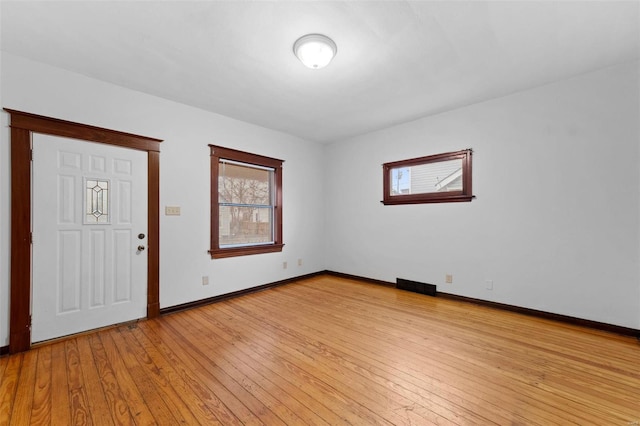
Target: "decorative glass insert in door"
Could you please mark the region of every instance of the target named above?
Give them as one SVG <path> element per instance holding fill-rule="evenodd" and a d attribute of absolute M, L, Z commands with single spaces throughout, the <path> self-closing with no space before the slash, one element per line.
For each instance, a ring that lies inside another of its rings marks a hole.
<path fill-rule="evenodd" d="M 85 178 L 85 209 L 84 224 L 108 224 L 110 221 L 109 209 L 110 201 L 109 191 L 110 193 L 110 186 L 108 180 L 95 179 Z"/>

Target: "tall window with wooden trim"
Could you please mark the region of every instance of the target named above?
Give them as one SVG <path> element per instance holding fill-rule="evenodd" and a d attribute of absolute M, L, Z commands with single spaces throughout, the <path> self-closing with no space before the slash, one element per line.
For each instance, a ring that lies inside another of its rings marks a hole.
<path fill-rule="evenodd" d="M 470 202 L 474 197 L 472 193 L 472 149 L 458 151 L 392 162 L 383 164 L 383 198 L 382 203 L 386 205 L 405 204 L 455 202 Z"/>
<path fill-rule="evenodd" d="M 212 258 L 221 258 L 282 251 L 283 244 L 282 239 L 282 160 L 217 146 L 209 145 L 211 161 L 211 247 L 209 251 Z"/>

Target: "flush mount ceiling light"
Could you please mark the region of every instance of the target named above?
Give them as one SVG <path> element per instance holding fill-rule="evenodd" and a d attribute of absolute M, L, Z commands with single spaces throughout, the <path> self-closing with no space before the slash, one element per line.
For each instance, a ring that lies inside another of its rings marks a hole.
<path fill-rule="evenodd" d="M 293 49 L 294 53 L 303 64 L 309 68 L 314 69 L 319 69 L 325 67 L 333 58 L 337 52 L 337 45 L 329 38 L 321 34 L 309 34 L 299 38 L 294 44 Z"/>

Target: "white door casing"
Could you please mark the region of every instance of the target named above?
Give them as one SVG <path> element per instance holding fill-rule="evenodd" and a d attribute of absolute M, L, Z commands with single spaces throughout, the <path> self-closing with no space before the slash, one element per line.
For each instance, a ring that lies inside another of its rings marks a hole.
<path fill-rule="evenodd" d="M 35 133 L 33 137 L 32 222 L 33 235 L 32 254 L 32 343 L 140 318 L 146 317 L 147 275 L 147 156 L 145 152 L 126 148 Z"/>

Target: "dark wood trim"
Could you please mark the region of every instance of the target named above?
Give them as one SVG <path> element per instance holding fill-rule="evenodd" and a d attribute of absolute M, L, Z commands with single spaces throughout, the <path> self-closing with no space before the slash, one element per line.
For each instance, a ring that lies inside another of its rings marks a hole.
<path fill-rule="evenodd" d="M 370 278 L 353 275 L 334 271 L 325 270 L 324 273 L 328 275 L 348 279 L 365 282 L 394 288 L 396 287 L 396 283 L 379 280 Z"/>
<path fill-rule="evenodd" d="M 469 202 L 475 197 L 472 191 L 472 149 L 460 150 L 462 151 L 451 152 L 416 158 L 385 163 L 383 165 L 383 200 L 380 202 L 385 205 L 417 204 L 430 203 Z M 447 161 L 458 159 L 462 160 L 462 190 L 456 191 L 424 193 L 395 195 L 391 195 L 392 185 L 390 174 L 392 169 L 403 167 L 409 167 Z"/>
<path fill-rule="evenodd" d="M 450 195 L 445 198 L 443 197 L 428 197 L 430 198 L 415 196 L 416 197 L 405 196 L 407 197 L 400 200 L 393 199 L 386 201 L 381 201 L 382 204 L 387 205 L 396 205 L 419 204 L 430 204 L 441 203 L 464 202 L 469 202 L 473 200 L 476 196 L 470 196 L 458 194 L 459 195 Z"/>
<path fill-rule="evenodd" d="M 447 293 L 437 292 L 437 296 L 444 299 L 459 301 L 517 313 L 540 318 L 547 319 L 592 329 L 614 333 L 622 335 L 635 337 L 640 339 L 640 330 L 611 324 L 558 314 L 506 304 L 478 299 Z"/>
<path fill-rule="evenodd" d="M 11 114 L 11 128 L 17 128 L 24 129 L 34 133 L 39 133 L 59 136 L 120 146 L 145 151 L 160 151 L 160 146 L 161 140 L 108 129 L 33 114 L 5 108 L 4 110 Z"/>
<path fill-rule="evenodd" d="M 160 309 L 160 315 L 165 315 L 198 307 L 222 301 L 265 290 L 311 278 L 325 274 L 325 271 L 321 271 L 266 284 L 216 296 L 185 303 Z"/>
<path fill-rule="evenodd" d="M 31 229 L 31 142 L 33 133 L 39 133 L 113 145 L 149 152 L 148 167 L 148 227 L 148 240 L 150 244 L 148 267 L 148 291 L 147 312 L 149 317 L 157 316 L 159 311 L 159 153 L 161 140 L 37 115 L 9 109 L 5 109 L 10 115 L 11 139 L 11 259 L 9 352 L 14 353 L 28 350 L 31 345 L 31 247 L 30 239 Z"/>
<path fill-rule="evenodd" d="M 153 318 L 159 316 L 160 303 L 159 299 L 160 243 L 160 177 L 159 173 L 160 163 L 160 154 L 156 151 L 148 151 L 148 241 L 148 260 L 147 277 L 148 281 L 147 302 L 147 318 Z"/>
<path fill-rule="evenodd" d="M 11 353 L 19 352 L 29 348 L 31 337 L 30 333 L 31 321 L 30 309 L 31 285 L 31 243 L 30 239 L 31 227 L 31 131 L 19 128 L 11 128 L 11 234 L 10 263 L 11 267 L 10 308 L 10 322 L 9 349 Z"/>
<path fill-rule="evenodd" d="M 276 252 L 281 252 L 284 246 L 283 239 L 283 215 L 282 166 L 285 161 L 260 155 L 213 145 L 209 145 L 210 149 L 210 166 L 211 170 L 210 183 L 211 210 L 210 245 L 208 252 L 211 257 L 215 259 Z M 219 165 L 221 159 L 230 160 L 263 167 L 269 167 L 274 169 L 275 185 L 275 200 L 273 224 L 274 240 L 273 244 L 269 244 L 226 248 L 221 248 L 219 244 L 219 220 L 218 187 Z"/>
<path fill-rule="evenodd" d="M 219 174 L 219 158 L 213 155 L 213 148 L 209 147 L 211 151 L 210 156 L 210 168 L 211 172 L 210 179 L 210 215 L 211 213 L 210 222 L 210 248 L 209 253 L 211 256 L 211 250 L 215 250 L 219 248 L 218 238 L 219 220 L 219 206 L 217 202 L 219 195 L 218 190 L 217 177 Z"/>
<path fill-rule="evenodd" d="M 436 292 L 436 296 L 441 298 L 475 304 L 513 312 L 525 315 L 537 317 L 598 330 L 622 335 L 635 337 L 640 339 L 640 330 L 626 327 L 589 320 L 522 307 L 494 302 L 446 293 L 440 292 Z M 395 283 L 347 274 L 327 270 L 323 272 L 328 275 L 391 287 L 396 287 Z"/>
<path fill-rule="evenodd" d="M 0 347 L 0 357 L 7 355 L 10 353 L 9 346 L 7 345 L 8 346 L 4 346 Z"/>
<path fill-rule="evenodd" d="M 251 164 L 258 166 L 277 168 L 282 167 L 284 160 L 274 158 L 229 148 L 209 144 L 210 154 L 215 157 Z"/>
<path fill-rule="evenodd" d="M 277 252 L 281 252 L 285 244 L 266 244 L 262 245 L 228 248 L 218 248 L 210 249 L 209 252 L 212 258 L 223 258 L 241 256 L 257 254 Z"/>
<path fill-rule="evenodd" d="M 283 235 L 283 166 L 284 160 L 276 160 L 280 162 L 278 167 L 275 168 L 276 193 L 275 195 L 276 201 L 274 216 L 275 223 L 274 226 L 274 245 L 279 247 L 278 251 L 281 251 L 284 246 Z"/>

